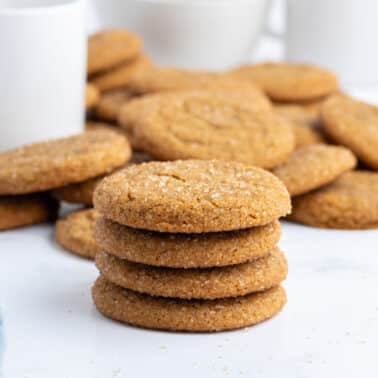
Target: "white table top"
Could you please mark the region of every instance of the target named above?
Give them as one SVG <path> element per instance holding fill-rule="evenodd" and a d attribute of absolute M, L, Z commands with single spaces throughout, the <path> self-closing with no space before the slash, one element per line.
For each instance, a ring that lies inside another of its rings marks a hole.
<path fill-rule="evenodd" d="M 243 330 L 213 334 L 179 334 L 138 329 L 117 323 L 103 317 L 96 312 L 90 296 L 90 287 L 98 274 L 93 263 L 68 254 L 55 245 L 52 236 L 52 228 L 46 225 L 0 233 L 0 247 L 2 259 L 0 266 L 0 306 L 3 325 L 0 334 L 0 374 L 3 378 L 134 377 L 259 377 L 265 378 L 320 377 L 372 377 L 377 368 L 378 310 L 378 297 L 375 292 L 378 285 L 378 231 L 327 231 L 284 223 L 281 245 L 289 260 L 289 277 L 285 284 L 288 294 L 288 304 L 278 316 L 260 325 Z"/>

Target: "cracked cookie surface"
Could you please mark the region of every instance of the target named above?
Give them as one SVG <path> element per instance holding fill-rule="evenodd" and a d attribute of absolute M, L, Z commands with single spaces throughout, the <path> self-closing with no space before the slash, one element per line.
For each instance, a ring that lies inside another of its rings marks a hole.
<path fill-rule="evenodd" d="M 124 164 L 130 158 L 131 150 L 127 140 L 124 136 L 116 132 L 98 129 L 70 137 L 32 144 L 4 152 L 0 154 L 0 194 L 22 194 L 53 189 L 73 183 L 80 182 L 105 173 Z"/>
<path fill-rule="evenodd" d="M 171 162 L 151 162 L 132 166 L 104 179 L 96 189 L 94 195 L 94 206 L 107 218 L 119 223 L 132 227 L 163 232 L 194 233 L 228 231 L 269 224 L 276 219 L 289 213 L 291 207 L 289 194 L 283 183 L 272 174 L 262 169 L 234 162 L 187 160 Z"/>
<path fill-rule="evenodd" d="M 285 161 L 294 148 L 294 135 L 290 124 L 275 115 L 271 109 L 262 107 L 250 101 L 240 93 L 235 94 L 203 92 L 185 92 L 155 95 L 143 100 L 133 102 L 130 106 L 126 105 L 121 111 L 120 116 L 121 125 L 131 128 L 132 140 L 144 151 L 159 160 L 196 159 L 216 159 L 228 161 L 238 161 L 265 168 L 272 168 Z"/>

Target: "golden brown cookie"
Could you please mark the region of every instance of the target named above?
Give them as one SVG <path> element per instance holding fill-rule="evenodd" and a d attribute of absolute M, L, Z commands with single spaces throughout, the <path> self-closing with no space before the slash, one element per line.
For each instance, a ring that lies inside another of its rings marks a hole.
<path fill-rule="evenodd" d="M 108 92 L 102 95 L 94 111 L 95 117 L 97 119 L 113 123 L 117 123 L 118 116 L 123 105 L 129 102 L 132 98 L 132 94 L 126 90 L 122 89 Z"/>
<path fill-rule="evenodd" d="M 276 176 L 281 179 L 286 186 L 291 196 L 300 195 L 321 187 L 333 181 L 344 172 L 351 170 L 357 165 L 357 160 L 351 151 L 343 147 L 320 144 L 313 144 L 299 149 L 292 154 L 289 160 L 273 171 Z"/>
<path fill-rule="evenodd" d="M 295 148 L 297 149 L 308 145 L 320 143 L 326 143 L 326 140 L 320 129 L 320 119 L 319 114 L 309 111 L 305 108 L 297 105 L 276 105 L 274 108 L 277 114 L 283 117 L 292 124 L 295 140 Z"/>
<path fill-rule="evenodd" d="M 100 214 L 94 209 L 87 209 L 73 212 L 69 214 L 64 218 L 57 221 L 55 228 L 55 237 L 58 244 L 68 251 L 82 257 L 93 259 L 100 250 L 94 238 L 94 225 Z"/>
<path fill-rule="evenodd" d="M 121 109 L 120 119 L 122 127 L 131 126 L 132 139 L 137 146 L 158 160 L 197 159 L 216 159 L 228 161 L 238 161 L 265 168 L 273 168 L 286 160 L 294 148 L 294 137 L 291 126 L 284 120 L 276 116 L 271 110 L 249 102 L 246 104 L 224 94 L 201 91 L 199 92 L 187 92 L 160 94 L 141 101 L 140 112 L 136 111 L 135 101 L 131 112 L 126 116 L 128 105 Z"/>
<path fill-rule="evenodd" d="M 124 29 L 108 29 L 96 33 L 90 36 L 88 42 L 87 74 L 90 75 L 110 69 L 127 61 L 134 59 L 139 54 L 141 47 L 141 41 L 137 36 Z"/>
<path fill-rule="evenodd" d="M 345 173 L 329 185 L 316 191 L 297 197 L 293 199 L 293 212 L 289 219 L 294 221 L 316 227 L 343 229 L 367 229 L 378 228 L 378 173 L 363 171 L 354 171 Z"/>
<path fill-rule="evenodd" d="M 53 199 L 46 193 L 42 193 L 38 194 L 34 194 L 19 196 L 0 196 L 0 230 L 5 230 L 30 225 L 36 224 L 55 219 L 56 218 L 59 206 L 57 201 Z"/>
<path fill-rule="evenodd" d="M 96 254 L 96 264 L 103 277 L 116 285 L 138 292 L 156 296 L 187 299 L 213 299 L 242 296 L 255 292 L 263 291 L 278 285 L 287 277 L 287 265 L 285 257 L 279 249 L 275 248 L 266 256 L 256 260 L 232 266 L 203 269 L 178 269 L 154 267 L 127 261 L 102 252 Z"/>
<path fill-rule="evenodd" d="M 378 107 L 358 101 L 344 95 L 334 95 L 322 105 L 321 114 L 323 126 L 326 133 L 335 141 L 351 149 L 363 163 L 374 169 L 378 170 Z"/>
<path fill-rule="evenodd" d="M 111 171 L 103 175 L 99 176 L 86 180 L 82 182 L 72 184 L 53 190 L 52 194 L 56 199 L 67 202 L 81 204 L 89 206 L 93 206 L 93 194 L 96 187 L 102 180 L 105 177 L 113 173 L 115 171 Z M 144 162 L 150 161 L 150 159 L 146 154 L 134 152 L 129 162 L 126 163 L 124 167 L 126 167 L 132 164 L 138 164 Z"/>
<path fill-rule="evenodd" d="M 148 68 L 151 64 L 150 60 L 146 56 L 140 55 L 131 61 L 124 63 L 113 68 L 107 71 L 100 73 L 90 80 L 90 81 L 98 87 L 100 91 L 106 91 L 123 88 L 127 88 L 129 83 L 133 76 L 137 75 L 140 72 Z"/>
<path fill-rule="evenodd" d="M 94 195 L 94 206 L 107 218 L 115 222 L 137 228 L 164 232 L 187 233 L 216 232 L 243 229 L 267 224 L 290 212 L 290 197 L 282 182 L 270 173 L 258 168 L 238 163 L 215 161 L 202 161 L 188 160 L 171 162 L 151 162 L 132 166 L 104 179 L 96 189 Z"/>
<path fill-rule="evenodd" d="M 85 97 L 85 107 L 87 110 L 93 107 L 98 103 L 99 99 L 99 92 L 97 88 L 93 85 L 88 83 L 86 84 Z"/>
<path fill-rule="evenodd" d="M 232 71 L 234 75 L 245 80 L 250 80 L 257 85 L 272 99 L 276 101 L 302 101 L 316 99 L 330 94 L 336 91 L 338 87 L 337 78 L 333 74 L 326 70 L 312 65 L 283 63 L 261 63 L 263 64 L 246 65 Z"/>
<path fill-rule="evenodd" d="M 280 225 L 277 220 L 265 226 L 249 228 L 244 230 L 201 234 L 173 234 L 140 230 L 121 225 L 101 217 L 97 222 L 95 229 L 95 238 L 103 250 L 122 259 L 154 266 L 162 266 L 174 268 L 203 268 L 238 264 L 264 256 L 270 250 L 278 243 L 280 236 Z"/>
<path fill-rule="evenodd" d="M 108 130 L 121 133 L 122 135 L 122 131 L 115 127 L 115 125 L 109 123 L 93 121 L 86 121 L 84 127 L 84 131 L 103 130 Z"/>
<path fill-rule="evenodd" d="M 129 144 L 125 137 L 115 132 L 104 130 L 96 130 L 69 137 L 29 145 L 5 152 L 0 154 L 0 194 L 21 194 L 52 189 L 98 176 L 124 164 L 129 159 L 131 152 Z"/>
<path fill-rule="evenodd" d="M 106 317 L 140 327 L 176 331 L 210 332 L 241 328 L 259 323 L 270 318 L 279 312 L 286 303 L 286 295 L 284 289 L 279 286 L 260 293 L 255 293 L 242 297 L 211 300 L 193 300 L 158 298 L 119 287 L 107 281 L 103 277 L 99 277 L 92 288 L 92 296 L 97 309 Z"/>

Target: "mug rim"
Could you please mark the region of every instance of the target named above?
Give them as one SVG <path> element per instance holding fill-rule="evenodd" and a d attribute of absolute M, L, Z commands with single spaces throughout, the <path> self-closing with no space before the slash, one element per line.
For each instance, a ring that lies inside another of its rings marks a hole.
<path fill-rule="evenodd" d="M 181 7 L 181 6 L 190 7 L 213 6 L 215 7 L 221 5 L 226 5 L 235 4 L 236 2 L 241 3 L 251 3 L 252 0 L 196 0 L 195 1 L 189 0 L 135 0 L 131 0 L 132 2 L 137 3 L 141 3 L 155 5 L 167 5 Z M 253 0 L 254 1 L 266 1 L 264 0 Z"/>
<path fill-rule="evenodd" d="M 83 3 L 83 0 L 48 0 L 50 1 L 42 0 L 35 0 L 35 5 L 29 4 L 24 6 L 0 5 L 0 15 L 17 15 L 34 13 L 45 12 L 51 12 L 60 11 L 60 10 L 73 7 Z"/>

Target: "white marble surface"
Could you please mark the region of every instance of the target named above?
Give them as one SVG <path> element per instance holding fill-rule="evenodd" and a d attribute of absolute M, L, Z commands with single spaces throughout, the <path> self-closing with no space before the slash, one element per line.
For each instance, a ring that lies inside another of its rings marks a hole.
<path fill-rule="evenodd" d="M 278 316 L 260 325 L 244 330 L 214 334 L 178 334 L 144 330 L 125 326 L 104 318 L 95 311 L 90 295 L 90 288 L 98 273 L 92 263 L 72 256 L 55 245 L 52 238 L 52 228 L 47 225 L 0 233 L 0 248 L 2 259 L 0 266 L 0 304 L 2 321 L 1 340 L 1 378 L 140 377 L 260 377 L 264 378 L 323 377 L 373 377 L 377 370 L 378 322 L 378 297 L 375 292 L 378 285 L 378 231 L 327 231 L 284 223 L 283 237 L 280 245 L 287 255 L 289 263 L 289 277 L 285 284 L 288 294 L 288 304 Z"/>

